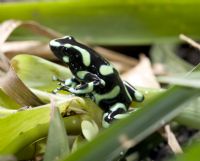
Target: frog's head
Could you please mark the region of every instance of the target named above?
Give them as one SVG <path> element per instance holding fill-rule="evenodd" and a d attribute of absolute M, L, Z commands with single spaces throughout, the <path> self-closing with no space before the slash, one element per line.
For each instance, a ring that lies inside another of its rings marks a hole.
<path fill-rule="evenodd" d="M 50 41 L 49 45 L 52 51 L 57 58 L 58 56 L 58 58 L 66 63 L 68 63 L 70 55 L 72 54 L 72 51 L 70 49 L 72 46 L 77 44 L 77 43 L 73 37 L 71 36 L 66 36 L 61 38 L 55 39 Z"/>

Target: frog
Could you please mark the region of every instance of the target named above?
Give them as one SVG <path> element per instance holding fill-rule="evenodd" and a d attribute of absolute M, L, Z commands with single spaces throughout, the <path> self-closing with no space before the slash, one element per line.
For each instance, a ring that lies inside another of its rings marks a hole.
<path fill-rule="evenodd" d="M 102 120 L 102 126 L 106 128 L 109 127 L 114 120 L 122 119 L 128 115 L 129 107 L 131 105 L 132 101 L 141 102 L 144 100 L 144 95 L 140 92 L 128 82 L 121 79 L 119 73 L 115 67 L 109 61 L 94 50 L 90 47 L 79 42 L 72 36 L 65 36 L 60 38 L 54 39 L 49 42 L 49 46 L 54 55 L 65 64 L 66 64 L 72 73 L 72 77 L 68 79 L 64 80 L 54 77 L 54 80 L 58 81 L 59 86 L 53 91 L 56 93 L 61 90 L 67 91 L 77 96 L 84 97 L 88 97 L 100 107 L 104 112 Z"/>

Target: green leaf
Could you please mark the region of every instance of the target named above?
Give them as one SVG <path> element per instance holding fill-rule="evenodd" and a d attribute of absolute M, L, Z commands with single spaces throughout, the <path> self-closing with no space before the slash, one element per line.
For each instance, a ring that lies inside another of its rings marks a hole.
<path fill-rule="evenodd" d="M 199 142 L 192 145 L 185 149 L 184 154 L 176 156 L 174 159 L 170 159 L 170 161 L 198 161 L 199 159 L 199 153 L 200 147 L 200 143 Z"/>
<path fill-rule="evenodd" d="M 149 1 L 141 0 L 127 0 L 123 1 L 119 0 L 103 0 L 99 1 L 87 0 L 76 1 L 72 0 L 66 0 L 68 1 L 38 2 L 28 3 L 30 2 L 1 4 L 0 7 L 1 12 L 0 21 L 11 19 L 33 20 L 53 28 L 67 35 L 73 35 L 85 42 L 99 44 L 140 44 L 156 42 L 167 42 L 178 41 L 177 36 L 181 33 L 187 33 L 187 35 L 198 38 L 200 35 L 199 29 L 200 25 L 199 21 L 194 20 L 194 14 L 196 19 L 199 19 L 199 10 L 200 4 L 198 0 L 183 1 L 179 0 L 170 1 L 166 0 L 161 1 L 155 0 L 147 0 Z M 23 31 L 21 30 L 15 34 L 15 38 L 20 38 L 24 39 Z"/>
<path fill-rule="evenodd" d="M 81 124 L 82 132 L 85 138 L 89 141 L 91 140 L 98 134 L 99 130 L 99 129 L 96 123 L 93 121 L 84 120 L 84 122 L 83 120 Z"/>
<path fill-rule="evenodd" d="M 44 157 L 44 161 L 54 161 L 60 159 L 61 159 L 64 154 L 69 154 L 69 146 L 67 134 L 65 128 L 64 123 L 62 119 L 58 108 L 52 103 L 51 104 L 51 117 L 50 124 L 47 141 L 46 151 Z"/>
<path fill-rule="evenodd" d="M 192 100 L 185 104 L 184 104 L 182 108 L 184 109 L 182 111 L 174 120 L 180 124 L 184 125 L 188 127 L 199 129 L 200 129 L 200 97 L 196 97 L 198 98 Z"/>
<path fill-rule="evenodd" d="M 13 100 L 9 97 L 0 89 L 0 107 L 2 107 L 10 109 L 18 109 L 20 107 L 19 104 L 18 104 Z M 0 114 L 1 116 L 1 112 Z"/>
<path fill-rule="evenodd" d="M 175 117 L 174 121 L 178 122 L 180 124 L 193 128 L 200 129 L 200 97 L 197 97 L 197 98 L 190 101 L 182 105 L 182 109 L 183 109 L 180 114 L 176 117 Z M 200 73 L 200 65 L 197 65 L 196 67 L 190 75 L 188 78 L 186 75 L 173 76 L 159 77 L 158 76 L 159 81 L 164 82 L 162 83 L 167 83 L 179 85 L 195 88 L 199 88 Z"/>
<path fill-rule="evenodd" d="M 57 83 L 52 80 L 52 76 L 56 76 L 61 79 L 65 79 L 70 77 L 71 75 L 71 71 L 70 73 L 69 69 L 51 62 L 36 56 L 27 55 L 23 54 L 25 55 L 18 55 L 14 57 L 11 61 L 11 63 L 15 70 L 17 74 L 24 83 L 29 87 L 47 91 L 51 91 L 57 87 Z"/>
<path fill-rule="evenodd" d="M 159 82 L 164 83 L 172 84 L 177 85 L 189 87 L 196 88 L 200 88 L 200 72 L 194 72 L 196 73 L 192 73 L 189 78 L 185 77 L 185 74 L 184 76 L 182 75 L 166 76 L 162 76 L 158 77 Z"/>

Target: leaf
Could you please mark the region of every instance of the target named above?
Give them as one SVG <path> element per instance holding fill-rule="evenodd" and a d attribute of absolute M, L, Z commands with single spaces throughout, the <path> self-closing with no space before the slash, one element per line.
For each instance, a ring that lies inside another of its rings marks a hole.
<path fill-rule="evenodd" d="M 126 81 L 135 86 L 139 86 L 149 88 L 159 88 L 160 86 L 157 81 L 154 75 L 153 70 L 152 70 L 150 61 L 145 55 L 141 55 L 140 57 L 140 61 L 137 66 L 131 69 L 127 72 L 123 74 L 122 75 L 122 79 L 126 80 Z"/>
<path fill-rule="evenodd" d="M 0 25 L 0 34 L 1 36 L 0 41 L 0 45 L 6 41 L 13 31 L 17 28 L 21 26 L 29 29 L 36 33 L 40 34 L 38 35 L 43 35 L 48 37 L 51 38 L 55 38 L 61 36 L 61 34 L 54 31 L 49 28 L 45 27 L 41 25 L 36 22 L 32 21 L 23 21 L 25 22 L 18 20 L 8 20 L 4 22 Z"/>
<path fill-rule="evenodd" d="M 192 73 L 190 76 L 190 78 L 184 77 L 182 76 L 184 75 L 180 76 L 175 76 L 177 75 L 171 76 L 162 76 L 158 77 L 158 79 L 161 83 L 165 83 L 178 85 L 183 86 L 195 88 L 200 88 L 200 72 L 194 72 L 196 73 Z"/>
<path fill-rule="evenodd" d="M 69 69 L 51 62 L 41 58 L 35 56 L 25 55 L 17 55 L 19 56 L 15 56 L 11 61 L 11 63 L 17 74 L 22 81 L 29 87 L 47 91 L 51 91 L 57 87 L 57 84 L 52 79 L 53 76 L 56 76 L 61 79 L 65 79 L 70 77 L 71 75 L 71 71 L 70 73 Z"/>
<path fill-rule="evenodd" d="M 13 100 L 9 97 L 0 89 L 0 107 L 4 108 L 13 109 L 17 109 L 21 106 L 18 104 Z M 1 116 L 1 112 L 0 114 Z"/>
<path fill-rule="evenodd" d="M 193 21 L 195 14 L 197 20 L 199 17 L 199 0 L 181 1 L 180 0 L 170 1 L 166 0 L 162 1 L 155 0 L 141 1 L 133 1 L 125 0 L 127 1 L 115 0 L 103 0 L 99 1 L 87 0 L 77 1 L 69 0 L 67 1 L 38 2 L 30 3 L 26 2 L 1 4 L 0 8 L 1 12 L 0 21 L 8 19 L 13 19 L 34 20 L 51 27 L 67 35 L 73 35 L 81 40 L 90 44 L 121 44 L 119 45 L 128 44 L 148 44 L 154 42 L 170 42 L 178 40 L 177 36 L 181 33 L 186 33 L 190 36 L 198 38 L 199 36 L 200 21 Z M 24 38 L 23 32 L 21 31 L 15 34 L 15 38 Z M 152 12 L 148 12 L 150 8 Z M 109 21 L 112 20 L 112 23 Z"/>
<path fill-rule="evenodd" d="M 175 158 L 169 160 L 172 161 L 195 161 L 199 160 L 199 155 L 200 143 L 198 142 L 193 144 L 192 145 L 185 149 L 185 150 L 184 154 L 176 156 Z"/>
<path fill-rule="evenodd" d="M 182 105 L 183 110 L 182 111 L 175 119 L 175 121 L 176 121 L 181 124 L 194 128 L 200 129 L 200 97 L 197 97 L 197 98 L 190 101 L 189 102 Z M 194 74 L 192 73 L 196 73 L 200 72 L 200 64 L 198 64 L 189 74 L 191 76 Z M 189 78 L 190 80 L 190 77 Z"/>
<path fill-rule="evenodd" d="M 46 151 L 44 157 L 44 161 L 53 161 L 61 159 L 64 154 L 69 154 L 69 146 L 67 134 L 65 128 L 64 123 L 61 117 L 59 110 L 52 101 L 51 104 L 51 117 L 50 124 L 47 141 Z"/>
<path fill-rule="evenodd" d="M 200 97 L 196 97 L 198 98 L 194 99 L 183 105 L 182 105 L 183 110 L 182 111 L 174 120 L 180 124 L 184 125 L 188 127 L 199 129 L 200 129 Z"/>
<path fill-rule="evenodd" d="M 78 135 L 75 139 L 72 146 L 72 150 L 71 151 L 73 152 L 77 150 L 84 142 L 85 140 L 82 135 Z"/>
<path fill-rule="evenodd" d="M 84 137 L 89 141 L 91 140 L 98 134 L 99 130 L 99 129 L 96 123 L 93 121 L 84 120 L 83 122 L 82 120 L 81 126 L 82 132 Z"/>
<path fill-rule="evenodd" d="M 39 41 L 28 40 L 26 41 L 12 41 L 4 43 L 1 47 L 1 51 L 10 59 L 16 55 L 21 54 L 29 54 L 41 57 L 46 59 L 55 60 L 56 58 L 52 53 L 50 50 L 49 45 L 50 44 Z"/>
<path fill-rule="evenodd" d="M 30 91 L 24 83 L 20 80 L 11 66 L 9 70 L 5 75 L 6 76 L 1 77 L 0 82 L 0 86 L 3 91 L 11 98 L 21 105 L 22 106 L 38 106 L 43 104 L 43 103 L 35 94 Z"/>

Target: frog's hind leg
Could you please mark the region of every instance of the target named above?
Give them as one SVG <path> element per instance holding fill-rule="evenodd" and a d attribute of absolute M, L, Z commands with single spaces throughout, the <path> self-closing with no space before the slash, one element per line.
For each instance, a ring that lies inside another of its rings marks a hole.
<path fill-rule="evenodd" d="M 125 87 L 128 91 L 133 100 L 138 102 L 142 102 L 144 99 L 144 95 L 136 89 L 129 83 L 127 81 L 123 81 L 123 83 L 125 86 Z"/>
<path fill-rule="evenodd" d="M 114 104 L 114 105 L 110 107 L 108 111 L 104 113 L 103 117 L 102 126 L 106 128 L 110 126 L 111 123 L 115 120 L 121 119 L 127 117 L 128 115 L 126 106 L 122 103 L 118 103 Z"/>

